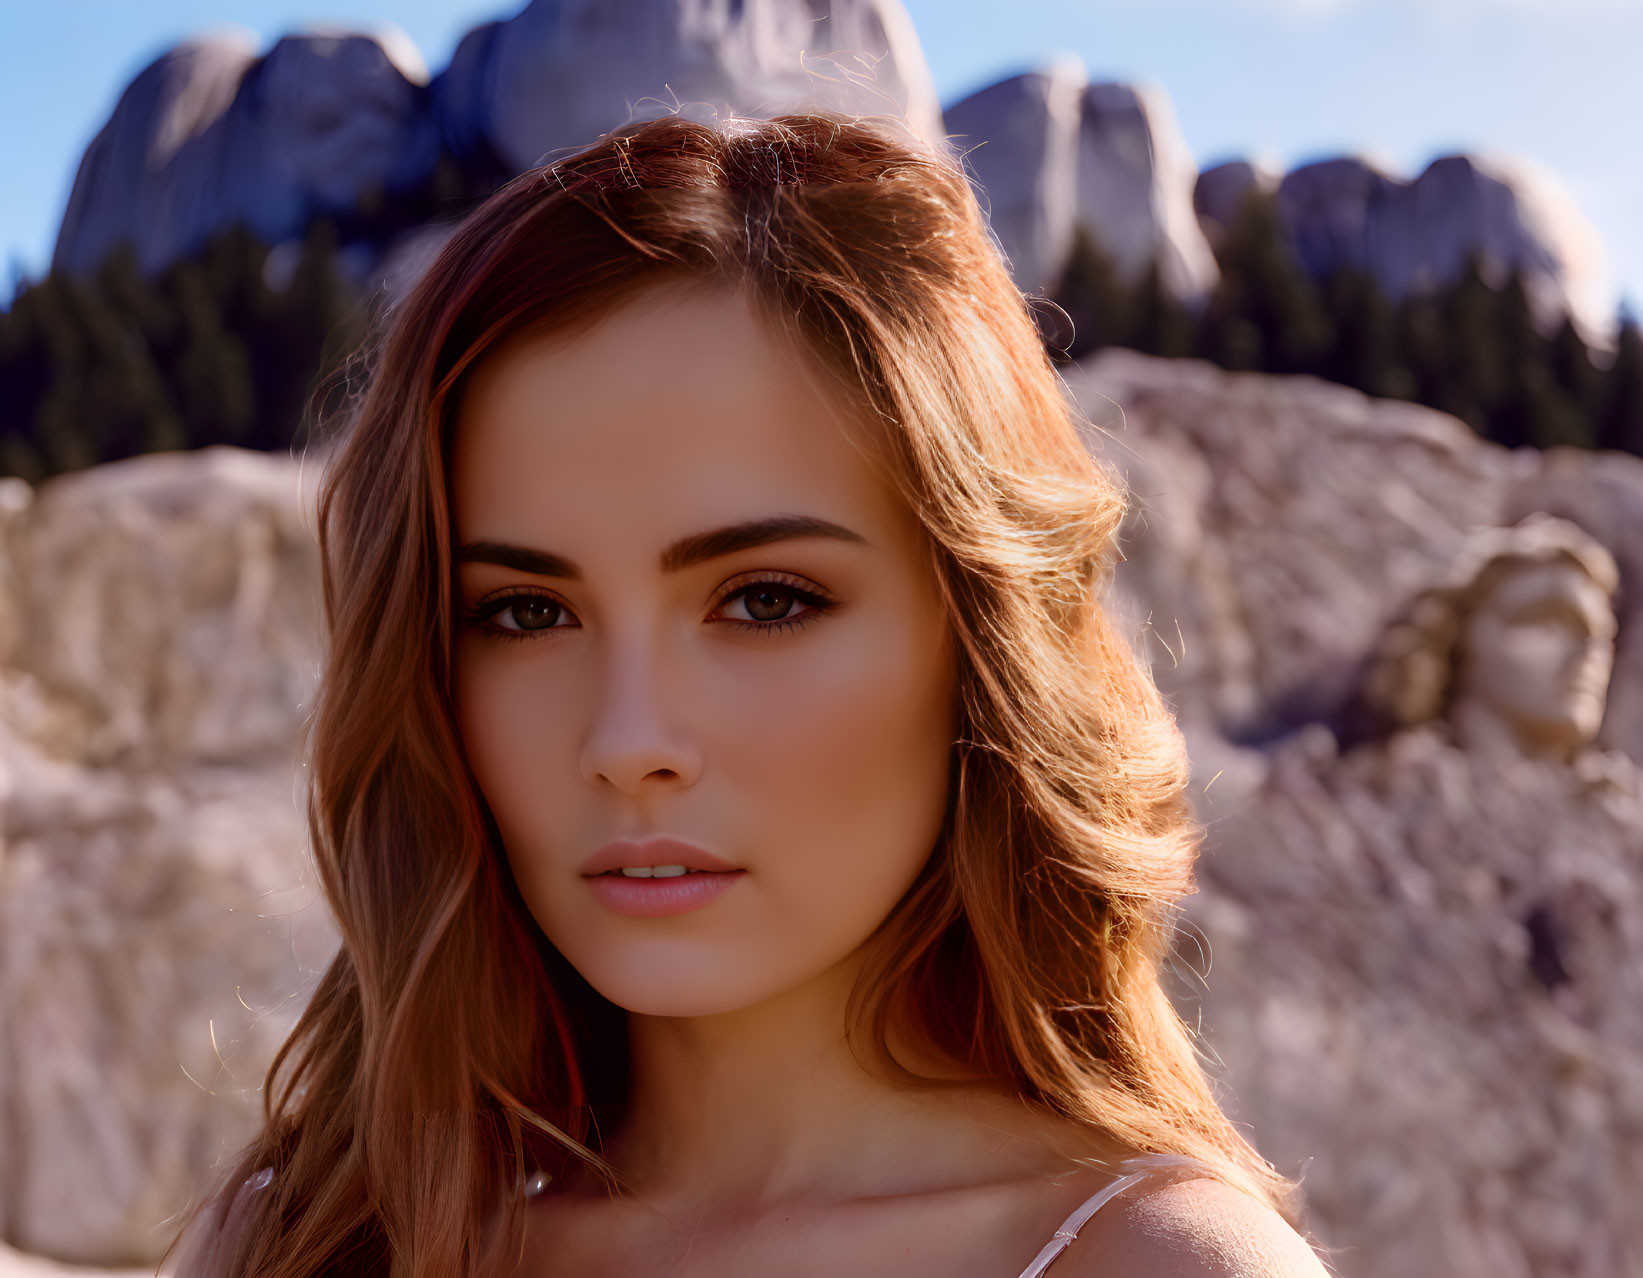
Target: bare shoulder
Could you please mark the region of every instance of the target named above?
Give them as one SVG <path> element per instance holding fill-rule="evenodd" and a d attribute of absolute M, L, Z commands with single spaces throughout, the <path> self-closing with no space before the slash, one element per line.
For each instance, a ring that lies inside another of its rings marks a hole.
<path fill-rule="evenodd" d="M 1307 1242 L 1273 1209 L 1219 1179 L 1204 1177 L 1137 1187 L 1114 1198 L 1080 1233 L 1080 1244 L 1069 1249 L 1067 1278 L 1126 1278 L 1135 1274 L 1152 1278 L 1329 1278 L 1329 1273 Z"/>

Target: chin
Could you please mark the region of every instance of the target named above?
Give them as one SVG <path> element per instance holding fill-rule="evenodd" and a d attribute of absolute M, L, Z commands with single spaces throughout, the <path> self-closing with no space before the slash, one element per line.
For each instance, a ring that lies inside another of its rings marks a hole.
<path fill-rule="evenodd" d="M 787 983 L 771 980 L 767 969 L 759 980 L 760 965 L 721 956 L 693 964 L 679 956 L 639 959 L 630 963 L 577 965 L 584 978 L 601 996 L 632 1014 L 660 1017 L 696 1017 L 734 1012 L 780 993 Z"/>
<path fill-rule="evenodd" d="M 1593 721 L 1590 715 L 1579 713 L 1570 713 L 1567 707 L 1561 707 L 1556 713 L 1544 713 L 1533 718 L 1523 715 L 1520 720 L 1532 726 L 1533 739 L 1559 747 L 1577 747 L 1589 741 L 1594 737 L 1601 722 L 1601 714 Z"/>
<path fill-rule="evenodd" d="M 756 998 L 715 997 L 716 991 L 679 991 L 675 993 L 640 992 L 623 990 L 611 992 L 600 990 L 610 1001 L 627 1012 L 637 1015 L 662 1018 L 694 1018 L 734 1012 L 760 1000 Z"/>

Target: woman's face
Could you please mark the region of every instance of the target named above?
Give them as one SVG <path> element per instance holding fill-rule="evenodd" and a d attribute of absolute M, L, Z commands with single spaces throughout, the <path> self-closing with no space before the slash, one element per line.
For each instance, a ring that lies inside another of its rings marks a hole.
<path fill-rule="evenodd" d="M 1466 621 L 1462 694 L 1482 700 L 1533 738 L 1573 745 L 1594 740 L 1602 724 L 1614 662 L 1617 625 L 1610 598 L 1591 576 L 1571 562 L 1559 561 L 1517 569 L 1496 586 Z"/>
<path fill-rule="evenodd" d="M 953 643 L 915 519 L 861 446 L 865 434 L 832 418 L 739 293 L 673 286 L 649 291 L 597 324 L 563 336 L 517 335 L 475 366 L 458 415 L 451 466 L 461 610 L 455 662 L 460 732 L 525 901 L 547 937 L 600 993 L 632 1012 L 698 1016 L 745 1006 L 819 974 L 856 951 L 913 882 L 933 849 L 946 810 L 949 753 L 957 731 Z M 680 881 L 590 880 L 584 863 L 613 840 L 681 839 L 740 869 L 716 896 L 682 913 L 636 917 L 606 903 L 614 891 L 670 893 Z M 761 522 L 813 520 L 822 531 L 756 535 Z M 519 548 L 509 564 L 485 561 L 500 546 Z"/>

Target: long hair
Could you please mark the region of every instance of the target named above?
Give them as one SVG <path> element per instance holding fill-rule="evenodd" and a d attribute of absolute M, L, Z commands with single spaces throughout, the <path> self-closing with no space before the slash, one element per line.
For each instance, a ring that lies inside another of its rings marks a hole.
<path fill-rule="evenodd" d="M 679 281 L 744 289 L 771 327 L 883 440 L 900 493 L 921 522 L 959 651 L 961 716 L 946 823 L 922 874 L 876 931 L 849 1006 L 853 1049 L 886 1078 L 938 1087 L 890 1054 L 891 1027 L 972 1080 L 986 1080 L 1051 1115 L 1143 1150 L 1192 1154 L 1299 1225 L 1299 1188 L 1260 1157 L 1224 1114 L 1160 976 L 1203 832 L 1190 813 L 1186 744 L 1139 654 L 1101 606 L 1127 501 L 1121 479 L 1081 444 L 1071 405 L 958 161 L 893 119 L 818 112 L 705 124 L 674 115 L 621 127 L 586 149 L 510 180 L 464 220 L 414 287 L 384 315 L 369 377 L 326 466 L 318 517 L 328 653 L 308 740 L 310 842 L 342 944 L 264 1082 L 264 1127 L 213 1190 L 219 1211 L 237 1194 L 222 1273 L 287 1278 L 327 1274 L 477 1275 L 523 1245 L 520 1182 L 535 1167 L 577 1158 L 617 1183 L 599 1154 L 597 1113 L 626 1094 L 625 1019 L 548 944 L 523 904 L 455 728 L 449 439 L 466 369 L 511 332 L 583 327 L 649 285 Z M 481 1228 L 504 1200 L 500 1230 Z"/>

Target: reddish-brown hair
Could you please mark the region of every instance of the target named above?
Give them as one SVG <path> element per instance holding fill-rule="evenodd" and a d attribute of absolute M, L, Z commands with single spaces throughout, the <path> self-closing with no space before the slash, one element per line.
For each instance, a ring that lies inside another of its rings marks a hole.
<path fill-rule="evenodd" d="M 579 153 L 513 179 L 465 220 L 412 290 L 386 316 L 371 375 L 325 470 L 318 518 L 329 651 L 309 743 L 309 822 L 320 878 L 341 932 L 341 947 L 266 1077 L 264 1129 L 224 1173 L 211 1201 L 236 1213 L 218 1248 L 221 1274 L 298 1278 L 333 1272 L 455 1276 L 493 1272 L 522 1239 L 517 1190 L 525 1173 L 557 1156 L 603 1166 L 591 1120 L 625 1093 L 625 1019 L 552 950 L 521 901 L 455 728 L 449 438 L 465 371 L 509 333 L 587 324 L 644 288 L 671 281 L 740 288 L 885 445 L 899 489 L 922 523 L 960 652 L 961 723 L 947 823 L 924 872 L 869 942 L 872 958 L 851 1000 L 852 1042 L 886 1076 L 917 1080 L 884 1046 L 889 1033 L 1072 1124 L 1143 1150 L 1190 1153 L 1299 1224 L 1299 1193 L 1228 1122 L 1161 982 L 1177 901 L 1189 891 L 1202 829 L 1190 815 L 1185 743 L 1143 660 L 1102 608 L 1126 501 L 1121 481 L 1082 446 L 1067 396 L 957 161 L 892 118 L 821 113 L 706 124 L 674 116 L 626 126 Z"/>

